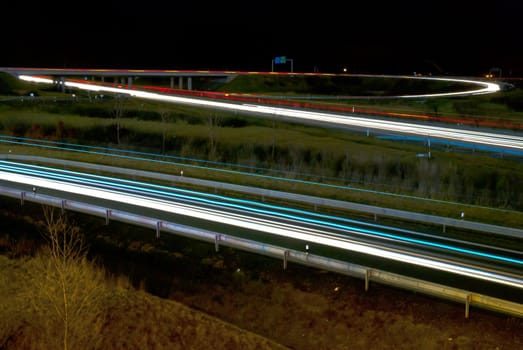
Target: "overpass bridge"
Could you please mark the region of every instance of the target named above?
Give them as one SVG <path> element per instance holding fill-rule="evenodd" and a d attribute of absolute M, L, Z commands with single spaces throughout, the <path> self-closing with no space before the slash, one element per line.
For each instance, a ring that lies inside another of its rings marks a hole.
<path fill-rule="evenodd" d="M 163 70 L 121 69 L 95 69 L 61 68 L 33 68 L 11 67 L 0 67 L 0 72 L 8 73 L 17 77 L 22 75 L 48 76 L 57 78 L 56 80 L 63 81 L 66 76 L 71 77 L 78 77 L 82 79 L 94 81 L 98 80 L 103 82 L 107 79 L 117 84 L 127 85 L 128 89 L 132 87 L 134 80 L 141 77 L 170 78 L 170 88 L 175 88 L 175 80 L 178 79 L 178 84 L 177 88 L 191 90 L 193 89 L 193 77 L 201 77 L 212 78 L 224 83 L 229 81 L 239 74 L 245 74 L 253 72 L 225 71 L 199 70 Z"/>

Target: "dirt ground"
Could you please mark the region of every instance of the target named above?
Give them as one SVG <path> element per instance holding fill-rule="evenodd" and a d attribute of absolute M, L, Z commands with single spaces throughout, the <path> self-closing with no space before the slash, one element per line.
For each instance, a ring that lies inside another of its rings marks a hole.
<path fill-rule="evenodd" d="M 422 349 L 426 350 L 469 349 L 523 349 L 523 319 L 500 314 L 477 308 L 471 307 L 470 317 L 465 319 L 465 305 L 374 283 L 365 291 L 363 280 L 293 264 L 289 265 L 287 270 L 283 270 L 281 262 L 262 257 L 235 259 L 220 254 L 201 260 L 201 268 L 189 267 L 183 257 L 171 263 L 168 277 L 163 273 L 142 275 L 138 270 L 134 269 L 135 276 L 143 276 L 142 287 L 159 283 L 170 287 L 159 292 L 165 298 L 177 301 L 249 331 L 260 335 L 292 349 L 308 350 L 331 349 Z"/>
<path fill-rule="evenodd" d="M 374 284 L 366 293 L 363 281 L 322 272 L 299 269 L 296 273 L 289 271 L 271 274 L 258 281 L 246 281 L 232 285 L 204 284 L 190 288 L 190 293 L 185 293 L 183 286 L 174 284 L 171 298 L 276 341 L 292 349 L 310 350 L 315 349 L 463 349 L 523 349 L 523 320 L 478 309 L 471 309 L 470 317 L 466 320 L 463 305 Z"/>
<path fill-rule="evenodd" d="M 107 248 L 94 244 L 92 248 L 97 249 L 107 269 L 113 273 L 127 276 L 135 286 L 154 295 L 173 300 L 276 342 L 291 349 L 307 350 L 366 349 L 445 350 L 494 349 L 523 350 L 523 319 L 471 307 L 470 317 L 466 320 L 464 305 L 373 283 L 366 292 L 363 280 L 292 264 L 284 271 L 281 261 L 226 249 L 216 254 L 213 246 L 203 243 L 203 252 L 191 240 L 175 239 L 164 257 L 152 253 L 155 249 L 153 244 L 140 241 L 119 242 L 118 248 Z M 116 232 L 126 238 L 134 228 L 94 226 L 88 226 L 101 237 L 115 237 Z"/>

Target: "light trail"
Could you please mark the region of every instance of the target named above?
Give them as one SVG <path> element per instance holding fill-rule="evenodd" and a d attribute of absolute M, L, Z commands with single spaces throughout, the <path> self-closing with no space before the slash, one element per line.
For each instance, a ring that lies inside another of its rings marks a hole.
<path fill-rule="evenodd" d="M 439 270 L 523 289 L 523 281 L 520 277 L 500 273 L 485 269 L 478 269 L 468 265 L 461 265 L 441 259 L 429 258 L 411 253 L 407 254 L 397 249 L 386 249 L 377 245 L 358 242 L 347 238 L 333 237 L 330 232 L 317 229 L 313 229 L 286 223 L 279 223 L 266 219 L 214 209 L 204 209 L 200 206 L 183 203 L 174 203 L 170 201 L 141 195 L 126 193 L 114 190 L 98 188 L 61 181 L 45 179 L 29 175 L 14 174 L 9 172 L 0 171 L 0 179 L 7 181 L 43 188 L 117 202 L 144 208 L 191 217 L 247 229 L 305 241 L 370 255 Z"/>
<path fill-rule="evenodd" d="M 523 136 L 475 131 L 463 129 L 457 129 L 396 121 L 378 120 L 360 117 L 350 114 L 340 114 L 300 110 L 296 109 L 248 104 L 243 104 L 186 97 L 164 95 L 157 93 L 92 84 L 64 81 L 65 86 L 91 91 L 101 91 L 172 103 L 176 103 L 209 108 L 227 109 L 251 113 L 268 115 L 274 117 L 280 117 L 354 127 L 358 127 L 364 129 L 381 130 L 394 133 L 423 136 L 429 138 L 437 138 L 460 141 L 475 144 L 480 144 L 519 150 L 523 150 Z M 21 75 L 20 79 L 28 81 L 51 84 L 56 82 L 51 79 Z M 488 91 L 495 90 L 496 84 L 480 82 L 488 86 L 479 91 Z"/>
<path fill-rule="evenodd" d="M 226 207 L 233 209 L 255 213 L 260 215 L 275 216 L 298 222 L 328 227 L 374 238 L 382 238 L 455 252 L 514 264 L 523 266 L 523 260 L 450 245 L 441 243 L 437 243 L 421 239 L 408 237 L 376 230 L 377 229 L 400 232 L 418 236 L 424 236 L 442 241 L 450 241 L 457 243 L 466 244 L 462 241 L 430 235 L 381 225 L 364 223 L 354 220 L 302 210 L 235 198 L 195 191 L 105 176 L 90 174 L 35 165 L 25 165 L 21 167 L 19 163 L 7 161 L 0 161 L 0 168 L 20 174 L 37 176 L 57 180 L 68 180 L 80 184 L 85 184 L 140 193 L 147 193 L 164 197 L 175 198 L 197 202 L 222 208 Z M 348 223 L 373 227 L 373 229 L 366 229 L 354 226 L 347 226 Z M 480 245 L 467 242 L 468 245 L 486 248 L 493 248 L 484 245 Z M 517 251 L 495 248 L 513 254 L 520 254 Z M 346 235 L 338 235 L 338 237 L 346 238 Z M 334 221 L 343 222 L 343 224 L 334 222 Z"/>
<path fill-rule="evenodd" d="M 112 157 L 163 164 L 181 166 L 188 168 L 211 170 L 217 172 L 288 182 L 344 190 L 383 195 L 392 197 L 413 199 L 428 202 L 450 204 L 455 205 L 455 202 L 438 199 L 422 197 L 418 197 L 410 195 L 368 189 L 347 185 L 341 185 L 323 182 L 316 182 L 308 180 L 263 174 L 256 172 L 251 172 L 229 169 L 234 167 L 261 170 L 265 172 L 275 173 L 294 174 L 305 176 L 310 176 L 314 174 L 302 173 L 294 173 L 276 169 L 252 167 L 239 164 L 227 163 L 170 155 L 160 155 L 151 153 L 127 150 L 61 142 L 11 136 L 4 135 L 0 135 L 0 143 L 4 143 L 48 149 L 84 153 L 108 157 Z M 506 209 L 461 203 L 459 205 L 487 209 L 491 211 L 499 211 L 506 212 L 511 210 Z M 209 167 L 204 164 L 227 166 L 227 169 L 216 167 Z M 203 165 L 189 164 L 194 162 Z M 325 179 L 334 179 L 331 177 L 325 177 Z M 164 159 L 153 159 L 159 157 Z"/>
<path fill-rule="evenodd" d="M 63 191 L 149 208 L 221 223 L 334 247 L 404 262 L 516 287 L 521 289 L 523 285 L 521 278 L 486 270 L 481 270 L 465 265 L 459 265 L 438 259 L 432 259 L 412 253 L 406 254 L 400 251 L 354 241 L 347 238 L 333 237 L 332 233 L 284 223 L 277 223 L 268 220 L 211 209 L 206 209 L 186 204 L 176 204 L 160 199 L 153 199 L 135 194 L 124 193 L 107 189 L 95 189 L 82 185 L 75 185 L 53 180 L 47 181 L 24 175 L 20 175 L 18 182 Z M 436 138 L 440 138 L 472 143 L 477 143 L 513 149 L 523 149 L 523 137 L 517 136 L 438 127 L 400 122 L 367 119 L 349 114 L 345 115 L 321 112 L 306 111 L 287 108 L 225 102 L 186 97 L 172 96 L 149 92 L 75 82 L 65 81 L 64 84 L 69 87 L 93 91 L 101 91 L 166 102 L 184 104 L 208 108 L 219 108 L 280 117 L 349 126 Z M 20 76 L 24 80 L 50 84 L 57 83 L 50 79 L 36 77 Z M 496 84 L 484 83 L 486 87 L 474 93 L 487 93 L 496 91 Z M 519 264 L 520 260 L 513 260 Z"/>

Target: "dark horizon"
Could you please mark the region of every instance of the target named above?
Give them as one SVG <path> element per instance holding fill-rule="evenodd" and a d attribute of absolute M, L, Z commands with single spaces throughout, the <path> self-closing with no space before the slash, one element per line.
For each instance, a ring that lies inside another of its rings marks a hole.
<path fill-rule="evenodd" d="M 500 1 L 488 6 L 428 0 L 421 8 L 417 2 L 409 1 L 391 4 L 319 4 L 298 7 L 288 3 L 269 2 L 247 8 L 246 4 L 166 4 L 152 0 L 146 3 L 110 1 L 104 3 L 94 0 L 70 11 L 57 4 L 30 2 L 8 5 L 11 14 L 19 13 L 24 14 L 16 24 L 2 24 L 4 37 L 0 66 L 68 68 L 93 68 L 237 70 L 270 71 L 272 59 L 278 55 L 293 59 L 294 72 L 312 72 L 341 73 L 344 67 L 351 73 L 390 74 L 428 74 L 483 75 L 493 68 L 500 68 L 504 76 L 523 76 L 523 50 L 519 36 L 519 17 L 523 9 L 523 5 L 515 1 Z M 290 71 L 288 66 L 274 66 L 278 70 Z"/>

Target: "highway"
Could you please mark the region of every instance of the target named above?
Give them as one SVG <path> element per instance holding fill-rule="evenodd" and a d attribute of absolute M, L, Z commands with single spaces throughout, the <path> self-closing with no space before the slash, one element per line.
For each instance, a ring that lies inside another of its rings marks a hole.
<path fill-rule="evenodd" d="M 204 98 L 170 95 L 132 89 L 128 89 L 90 83 L 65 81 L 66 86 L 83 90 L 121 94 L 146 99 L 206 108 L 232 110 L 267 117 L 297 122 L 318 124 L 332 126 L 361 129 L 378 133 L 419 136 L 428 139 L 436 139 L 456 141 L 471 144 L 476 144 L 512 150 L 523 151 L 523 134 L 517 133 L 482 131 L 475 129 L 432 125 L 427 123 L 395 121 L 385 119 L 346 113 L 323 112 L 300 109 L 269 106 L 261 104 L 218 101 Z M 31 76 L 20 76 L 20 78 L 29 81 L 50 84 L 57 83 L 51 79 Z"/>
<path fill-rule="evenodd" d="M 490 246 L 418 232 L 353 220 L 349 218 L 324 214 L 237 198 L 136 181 L 8 161 L 0 161 L 0 185 L 25 190 L 30 193 L 33 187 L 40 193 L 50 194 L 62 198 L 89 201 L 112 208 L 121 207 L 139 212 L 148 211 L 181 223 L 203 227 L 211 226 L 228 234 L 246 235 L 260 241 L 283 243 L 294 249 L 305 249 L 305 244 L 316 252 L 328 249 L 336 251 L 370 255 L 382 259 L 404 264 L 413 264 L 426 269 L 430 269 L 523 290 L 523 255 L 520 251 Z"/>
<path fill-rule="evenodd" d="M 133 181 L 5 161 L 0 165 L 0 185 L 30 192 L 33 187 L 40 193 L 104 205 L 108 208 L 120 208 L 137 213 L 147 213 L 154 217 L 163 218 L 191 226 L 209 229 L 272 244 L 276 244 L 298 250 L 309 250 L 329 256 L 341 256 L 349 259 L 367 257 L 381 261 L 379 268 L 390 266 L 395 272 L 408 274 L 409 266 L 416 266 L 424 273 L 431 271 L 451 276 L 489 286 L 495 285 L 507 288 L 519 295 L 523 285 L 523 255 L 521 251 L 447 238 L 440 236 L 357 221 L 349 218 L 333 216 L 262 203 Z M 438 126 L 433 124 L 386 120 L 349 113 L 312 111 L 301 108 L 284 107 L 229 100 L 225 97 L 219 100 L 210 98 L 143 91 L 75 81 L 64 81 L 65 86 L 91 91 L 111 93 L 146 99 L 213 109 L 233 110 L 258 116 L 309 123 L 361 129 L 377 133 L 407 135 L 477 144 L 519 151 L 523 150 L 523 134 L 494 132 L 485 130 Z M 52 79 L 39 77 L 21 76 L 25 80 L 49 84 L 56 84 Z M 466 284 L 458 287 L 466 289 Z"/>

